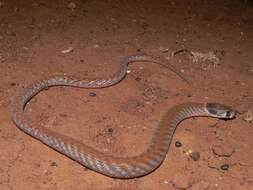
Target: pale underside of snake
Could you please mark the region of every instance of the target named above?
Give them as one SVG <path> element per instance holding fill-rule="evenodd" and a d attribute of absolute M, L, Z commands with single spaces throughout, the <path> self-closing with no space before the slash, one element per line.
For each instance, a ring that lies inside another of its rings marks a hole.
<path fill-rule="evenodd" d="M 153 62 L 162 65 L 152 57 L 144 55 L 136 55 L 127 57 L 121 62 L 115 75 L 109 79 L 96 80 L 90 81 L 75 79 L 73 77 L 61 76 L 54 76 L 34 83 L 21 92 L 18 96 L 14 98 L 11 107 L 11 117 L 16 126 L 26 133 L 45 144 L 57 151 L 78 162 L 84 166 L 90 169 L 110 177 L 119 178 L 133 178 L 143 176 L 150 173 L 160 166 L 166 156 L 168 150 L 175 130 L 178 124 L 184 119 L 195 116 L 207 116 L 228 119 L 235 117 L 235 113 L 230 107 L 215 103 L 184 103 L 173 107 L 167 111 L 162 118 L 151 139 L 149 145 L 145 151 L 139 155 L 131 157 L 116 157 L 99 151 L 91 147 L 65 135 L 53 131 L 48 128 L 32 125 L 32 122 L 24 114 L 26 105 L 29 100 L 41 91 L 53 86 L 69 86 L 89 89 L 90 88 L 102 88 L 114 85 L 122 80 L 126 76 L 128 64 L 132 62 Z M 171 65 L 169 67 L 172 71 L 176 72 Z"/>

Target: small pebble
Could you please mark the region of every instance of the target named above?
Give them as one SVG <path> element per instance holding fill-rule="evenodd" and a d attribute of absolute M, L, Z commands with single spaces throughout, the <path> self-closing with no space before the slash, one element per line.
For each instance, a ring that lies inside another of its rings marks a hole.
<path fill-rule="evenodd" d="M 200 158 L 200 153 L 198 152 L 192 152 L 190 155 L 190 156 L 194 161 L 198 161 Z"/>
<path fill-rule="evenodd" d="M 176 147 L 181 147 L 182 145 L 183 144 L 179 141 L 176 141 L 175 144 Z"/>
<path fill-rule="evenodd" d="M 66 6 L 73 11 L 76 7 L 76 4 L 73 2 L 71 2 Z"/>
<path fill-rule="evenodd" d="M 50 166 L 57 167 L 58 165 L 59 164 L 55 161 L 52 161 L 50 165 Z"/>
<path fill-rule="evenodd" d="M 222 145 L 223 146 L 219 145 L 213 145 L 212 148 L 211 148 L 214 155 L 220 157 L 231 157 L 234 152 L 235 152 L 235 148 L 232 146 L 230 146 L 226 144 Z"/>
<path fill-rule="evenodd" d="M 216 123 L 208 124 L 208 127 L 213 128 L 218 126 L 218 122 L 214 122 Z"/>
<path fill-rule="evenodd" d="M 169 49 L 166 49 L 162 50 L 162 53 L 168 53 L 169 51 Z"/>
<path fill-rule="evenodd" d="M 192 94 L 187 94 L 188 99 L 189 98 L 192 97 Z"/>
<path fill-rule="evenodd" d="M 113 128 L 108 128 L 108 132 L 111 133 L 113 132 Z"/>
<path fill-rule="evenodd" d="M 98 44 L 94 44 L 93 47 L 95 48 L 99 48 L 99 45 Z"/>
<path fill-rule="evenodd" d="M 68 48 L 63 50 L 62 49 L 61 53 L 64 54 L 70 53 L 74 51 L 75 50 L 71 47 Z"/>
<path fill-rule="evenodd" d="M 96 96 L 96 93 L 95 92 L 91 92 L 90 91 L 89 96 L 94 97 Z"/>
<path fill-rule="evenodd" d="M 9 84 L 12 86 L 16 86 L 16 83 L 13 82 Z"/>
<path fill-rule="evenodd" d="M 247 122 L 250 123 L 253 121 L 253 113 L 249 110 L 243 114 L 242 119 Z"/>
<path fill-rule="evenodd" d="M 229 165 L 227 164 L 223 164 L 220 168 L 223 170 L 227 171 L 229 169 Z"/>
<path fill-rule="evenodd" d="M 140 77 L 136 77 L 135 79 L 136 81 L 140 81 L 142 79 Z"/>

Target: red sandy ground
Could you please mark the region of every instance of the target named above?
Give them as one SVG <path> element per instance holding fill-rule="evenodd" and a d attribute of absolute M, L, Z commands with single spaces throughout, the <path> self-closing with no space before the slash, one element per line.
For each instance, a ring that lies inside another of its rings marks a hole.
<path fill-rule="evenodd" d="M 135 155 L 144 151 L 154 130 L 163 114 L 172 106 L 184 102 L 193 101 L 202 102 L 211 101 L 225 103 L 234 107 L 240 112 L 253 111 L 253 63 L 253 5 L 251 1 L 167 1 L 163 0 L 155 1 L 84 1 L 73 1 L 77 7 L 72 10 L 67 6 L 70 1 L 0 1 L 0 165 L 0 190 L 42 189 L 57 190 L 86 190 L 90 189 L 107 190 L 125 189 L 130 190 L 174 189 L 207 190 L 253 190 L 253 125 L 242 120 L 242 115 L 238 115 L 236 119 L 228 121 L 222 121 L 210 118 L 187 119 L 178 127 L 166 159 L 156 171 L 142 178 L 127 180 L 112 179 L 87 169 L 75 162 L 51 149 L 27 135 L 14 126 L 10 119 L 10 103 L 12 97 L 30 83 L 50 75 L 66 73 L 81 78 L 106 78 L 115 72 L 120 60 L 125 56 L 141 52 L 163 57 L 172 63 L 192 84 L 187 84 L 171 71 L 152 63 L 136 63 L 129 67 L 130 72 L 122 82 L 110 88 L 91 90 L 57 87 L 44 91 L 31 100 L 27 108 L 27 115 L 37 124 L 71 136 L 100 150 L 116 155 Z M 201 53 L 215 52 L 220 59 L 219 66 L 214 66 L 212 62 L 201 61 L 195 64 L 188 53 L 179 53 L 172 57 L 171 52 L 182 48 Z M 200 156 L 199 160 L 195 161 L 187 155 L 190 151 L 199 152 Z M 60 52 L 71 47 L 75 50 L 66 54 Z M 175 147 L 175 141 L 180 141 L 183 147 Z M 228 164 L 228 170 L 220 169 L 223 164 Z M 96 97 L 88 96 L 90 92 L 96 92 Z"/>

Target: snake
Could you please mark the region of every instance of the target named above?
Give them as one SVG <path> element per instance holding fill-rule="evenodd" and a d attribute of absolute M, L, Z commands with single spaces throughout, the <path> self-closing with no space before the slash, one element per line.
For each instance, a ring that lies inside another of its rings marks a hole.
<path fill-rule="evenodd" d="M 25 115 L 25 108 L 27 104 L 35 95 L 44 90 L 54 86 L 67 86 L 90 89 L 103 88 L 118 84 L 127 74 L 127 70 L 129 63 L 138 62 L 149 62 L 160 63 L 151 56 L 143 55 L 133 55 L 125 58 L 119 64 L 118 69 L 112 77 L 107 79 L 85 80 L 87 79 L 77 79 L 71 76 L 58 75 L 39 80 L 33 83 L 24 89 L 14 97 L 11 103 L 11 119 L 17 127 L 27 134 L 60 153 L 79 163 L 85 167 L 104 175 L 113 178 L 128 179 L 140 177 L 144 176 L 154 171 L 161 165 L 165 158 L 170 146 L 174 132 L 178 125 L 184 120 L 191 117 L 205 116 L 226 119 L 231 119 L 235 117 L 235 111 L 229 106 L 217 103 L 210 102 L 206 103 L 191 102 L 181 103 L 171 107 L 162 117 L 145 151 L 135 156 L 127 156 L 123 157 L 119 156 L 115 156 L 108 153 L 105 153 L 66 135 L 58 133 L 46 127 L 34 125 L 29 118 Z M 174 71 L 172 67 L 169 68 Z"/>

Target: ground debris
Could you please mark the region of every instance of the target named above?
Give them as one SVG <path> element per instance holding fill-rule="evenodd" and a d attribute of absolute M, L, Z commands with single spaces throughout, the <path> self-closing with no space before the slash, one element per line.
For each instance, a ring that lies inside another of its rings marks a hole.
<path fill-rule="evenodd" d="M 246 122 L 251 123 L 253 120 L 253 114 L 251 110 L 249 110 L 242 115 L 242 119 Z"/>
<path fill-rule="evenodd" d="M 62 49 L 61 53 L 65 54 L 73 52 L 75 50 L 71 47 L 68 48 L 63 50 Z"/>
<path fill-rule="evenodd" d="M 73 11 L 75 8 L 76 10 L 77 5 L 76 7 L 76 3 L 72 2 L 68 3 L 67 7 Z"/>
<path fill-rule="evenodd" d="M 232 155 L 235 151 L 236 150 L 232 147 L 225 145 L 213 145 L 212 150 L 212 151 L 216 156 L 221 157 L 231 157 Z"/>
<path fill-rule="evenodd" d="M 203 63 L 203 62 L 205 63 L 210 62 L 208 63 L 213 63 L 213 66 L 215 66 L 219 65 L 220 60 L 216 55 L 214 52 L 210 51 L 208 53 L 192 52 L 191 53 L 193 57 L 193 62 L 196 63 L 201 63 L 199 62 Z"/>
<path fill-rule="evenodd" d="M 171 55 L 174 56 L 178 54 L 185 53 L 183 54 L 188 54 L 190 55 L 193 62 L 194 63 L 201 63 L 204 68 L 211 66 L 215 67 L 219 65 L 220 65 L 220 61 L 222 56 L 224 56 L 224 51 L 210 51 L 206 53 L 199 52 L 195 52 L 185 48 L 181 49 L 180 49 L 173 51 Z"/>

